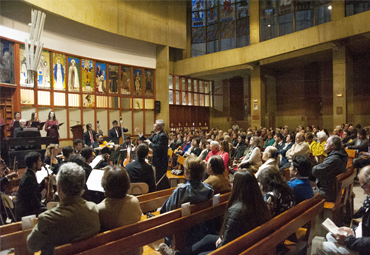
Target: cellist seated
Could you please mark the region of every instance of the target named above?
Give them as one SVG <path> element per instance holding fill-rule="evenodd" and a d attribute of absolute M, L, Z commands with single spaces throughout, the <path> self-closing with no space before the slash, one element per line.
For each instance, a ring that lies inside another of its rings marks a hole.
<path fill-rule="evenodd" d="M 130 136 L 125 136 L 124 143 L 120 145 L 119 150 L 123 151 L 122 152 L 121 157 L 122 161 L 122 165 L 125 166 L 135 158 L 133 154 L 133 153 L 136 149 L 135 145 L 131 142 L 131 140 Z"/>

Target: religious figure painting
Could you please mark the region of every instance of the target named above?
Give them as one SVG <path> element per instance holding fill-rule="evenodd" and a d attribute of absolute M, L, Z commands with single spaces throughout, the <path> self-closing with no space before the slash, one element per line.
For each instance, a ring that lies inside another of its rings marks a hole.
<path fill-rule="evenodd" d="M 99 93 L 107 93 L 106 78 L 106 64 L 104 63 L 96 63 L 96 72 L 95 76 L 96 80 L 96 92 Z"/>
<path fill-rule="evenodd" d="M 121 66 L 120 83 L 121 81 L 121 94 L 124 95 L 131 95 L 131 67 L 127 66 Z"/>
<path fill-rule="evenodd" d="M 68 90 L 74 92 L 79 92 L 80 90 L 80 59 L 72 57 L 68 57 Z"/>
<path fill-rule="evenodd" d="M 25 46 L 22 44 L 20 44 L 19 47 L 20 65 L 20 85 L 23 87 L 34 87 L 34 72 L 28 72 L 27 69 L 26 59 L 25 50 Z"/>
<path fill-rule="evenodd" d="M 82 88 L 83 92 L 87 92 L 92 93 L 94 92 L 94 78 L 93 73 L 94 75 L 94 70 L 93 61 L 91 60 L 83 59 L 82 62 Z"/>
<path fill-rule="evenodd" d="M 109 93 L 114 94 L 118 94 L 118 82 L 119 66 L 117 65 L 109 65 Z"/>
<path fill-rule="evenodd" d="M 143 95 L 142 82 L 142 70 L 138 69 L 134 69 L 133 71 L 134 77 L 134 96 L 141 96 Z"/>
<path fill-rule="evenodd" d="M 86 108 L 95 107 L 95 95 L 85 94 L 83 94 L 83 107 L 88 107 Z"/>
<path fill-rule="evenodd" d="M 63 54 L 54 53 L 53 56 L 53 71 L 54 85 L 54 89 L 57 90 L 65 90 L 65 83 L 66 83 L 65 79 L 66 73 L 65 75 L 66 67 L 66 56 Z"/>
<path fill-rule="evenodd" d="M 14 63 L 14 43 L 10 42 L 9 41 L 0 39 L 0 83 L 4 83 L 15 84 Z"/>
<path fill-rule="evenodd" d="M 50 53 L 49 51 L 43 50 L 41 54 L 39 63 L 37 69 L 37 82 L 38 88 L 46 89 L 50 89 Z"/>
<path fill-rule="evenodd" d="M 154 70 L 146 69 L 145 70 L 145 96 L 148 97 L 153 97 L 154 95 Z"/>

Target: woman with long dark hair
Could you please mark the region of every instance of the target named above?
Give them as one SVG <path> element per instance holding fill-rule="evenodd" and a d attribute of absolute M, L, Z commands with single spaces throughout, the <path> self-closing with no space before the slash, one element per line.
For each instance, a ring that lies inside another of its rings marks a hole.
<path fill-rule="evenodd" d="M 31 118 L 28 122 L 27 128 L 28 126 L 28 128 L 31 127 L 39 127 L 37 126 L 40 122 L 39 118 L 38 120 L 37 112 L 32 112 L 31 117 Z M 35 124 L 32 123 L 36 122 L 35 123 Z"/>
<path fill-rule="evenodd" d="M 262 195 L 256 179 L 253 174 L 248 171 L 244 172 L 239 172 L 235 173 L 232 191 L 228 203 L 222 227 L 219 235 L 207 235 L 200 241 L 193 245 L 191 251 L 187 252 L 177 252 L 171 249 L 166 244 L 160 244 L 159 250 L 162 255 L 185 254 L 207 254 L 220 247 L 232 241 L 246 233 L 268 221 L 270 218 L 270 214 Z"/>
<path fill-rule="evenodd" d="M 270 167 L 262 170 L 258 175 L 257 179 L 260 184 L 260 188 L 264 195 L 263 194 L 264 199 L 268 206 L 270 210 L 272 217 L 274 217 L 280 214 L 294 206 L 294 201 L 295 201 L 292 189 L 289 186 L 279 171 Z"/>
<path fill-rule="evenodd" d="M 52 137 L 56 137 L 59 138 L 59 131 L 58 133 L 59 128 L 58 124 L 59 124 L 54 111 L 50 111 L 48 115 L 48 120 L 46 120 L 45 126 L 46 136 Z"/>

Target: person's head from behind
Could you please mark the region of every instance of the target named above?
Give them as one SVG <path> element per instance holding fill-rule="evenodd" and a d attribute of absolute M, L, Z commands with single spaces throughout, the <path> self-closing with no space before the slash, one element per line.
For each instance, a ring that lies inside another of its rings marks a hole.
<path fill-rule="evenodd" d="M 305 134 L 305 138 L 308 144 L 311 144 L 313 140 L 313 136 L 312 132 L 309 132 Z"/>
<path fill-rule="evenodd" d="M 105 193 L 106 198 L 123 198 L 127 195 L 126 194 L 130 187 L 130 181 L 129 176 L 125 169 L 123 167 L 117 166 L 108 166 L 104 168 L 104 173 L 101 184 L 104 189 Z"/>
<path fill-rule="evenodd" d="M 229 153 L 229 145 L 227 141 L 224 140 L 221 142 L 220 149 L 221 150 L 224 152 Z"/>
<path fill-rule="evenodd" d="M 35 171 L 40 170 L 42 165 L 41 157 L 40 153 L 33 151 L 32 151 L 28 153 L 27 154 L 25 157 L 25 163 L 27 167 L 27 168 L 31 169 Z"/>
<path fill-rule="evenodd" d="M 149 151 L 149 148 L 147 144 L 143 143 L 142 143 L 137 146 L 137 157 L 140 159 L 146 159 L 144 158 L 148 155 Z"/>
<path fill-rule="evenodd" d="M 296 177 L 298 178 L 303 177 L 309 177 L 310 174 L 312 170 L 312 166 L 310 161 L 307 156 L 301 155 L 297 155 L 293 160 L 290 167 L 290 176 L 291 178 Z"/>
<path fill-rule="evenodd" d="M 258 176 L 258 181 L 260 184 L 261 191 L 264 193 L 273 192 L 277 191 L 275 192 L 283 193 L 290 192 L 292 195 L 292 192 L 286 181 L 283 178 L 282 174 L 277 170 L 271 167 L 262 170 Z"/>
<path fill-rule="evenodd" d="M 184 172 L 186 179 L 187 179 L 191 182 L 194 181 L 202 181 L 202 180 L 204 177 L 206 167 L 205 162 L 201 159 L 194 155 L 189 155 L 191 156 L 187 157 L 184 163 Z"/>
<path fill-rule="evenodd" d="M 84 148 L 81 151 L 81 156 L 85 158 L 87 164 L 88 162 L 88 164 L 91 163 L 93 160 L 93 152 L 92 148 L 88 147 Z"/>
<path fill-rule="evenodd" d="M 68 162 L 72 162 L 77 164 L 78 165 L 83 167 L 86 162 L 85 158 L 83 157 L 79 154 L 73 154 L 75 155 L 71 155 L 68 160 Z"/>
<path fill-rule="evenodd" d="M 73 149 L 73 147 L 69 146 L 65 146 L 65 148 L 64 146 L 62 150 L 63 156 L 65 161 L 68 161 L 69 157 L 74 154 Z"/>
<path fill-rule="evenodd" d="M 242 209 L 245 213 L 246 216 L 253 216 L 253 221 L 258 225 L 262 224 L 270 219 L 270 213 L 264 200 L 257 181 L 253 173 L 249 171 L 239 171 L 234 174 L 234 178 L 233 185 L 227 208 L 237 203 L 241 203 Z M 220 233 L 223 233 L 225 225 L 225 219 L 223 226 Z"/>
<path fill-rule="evenodd" d="M 223 174 L 224 170 L 225 172 L 225 167 L 223 159 L 219 156 L 213 156 L 208 160 L 207 167 L 207 174 L 212 175 L 218 175 Z"/>
<path fill-rule="evenodd" d="M 81 196 L 85 183 L 85 172 L 82 167 L 75 163 L 69 162 L 64 164 L 60 167 L 56 178 L 57 184 L 57 188 L 58 194 L 61 200 L 62 200 L 66 197 Z"/>

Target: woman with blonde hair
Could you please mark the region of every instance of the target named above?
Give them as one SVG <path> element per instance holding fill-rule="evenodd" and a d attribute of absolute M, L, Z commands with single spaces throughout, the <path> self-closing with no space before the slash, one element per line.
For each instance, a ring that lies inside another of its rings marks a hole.
<path fill-rule="evenodd" d="M 240 168 L 248 168 L 250 167 L 254 172 L 257 172 L 259 168 L 262 164 L 261 157 L 261 153 L 260 149 L 261 143 L 261 138 L 256 136 L 252 136 L 254 137 L 251 137 L 250 142 L 249 141 L 251 148 L 250 153 L 247 154 L 238 166 Z M 248 165 L 249 163 L 249 167 L 244 167 L 247 165 Z"/>
<path fill-rule="evenodd" d="M 56 157 L 59 153 L 59 148 L 57 144 L 49 144 L 47 148 L 46 149 L 44 163 L 48 165 L 50 165 L 51 171 L 52 169 L 53 174 L 57 174 L 59 170 L 59 168 L 62 163 L 61 159 L 60 159 Z"/>

